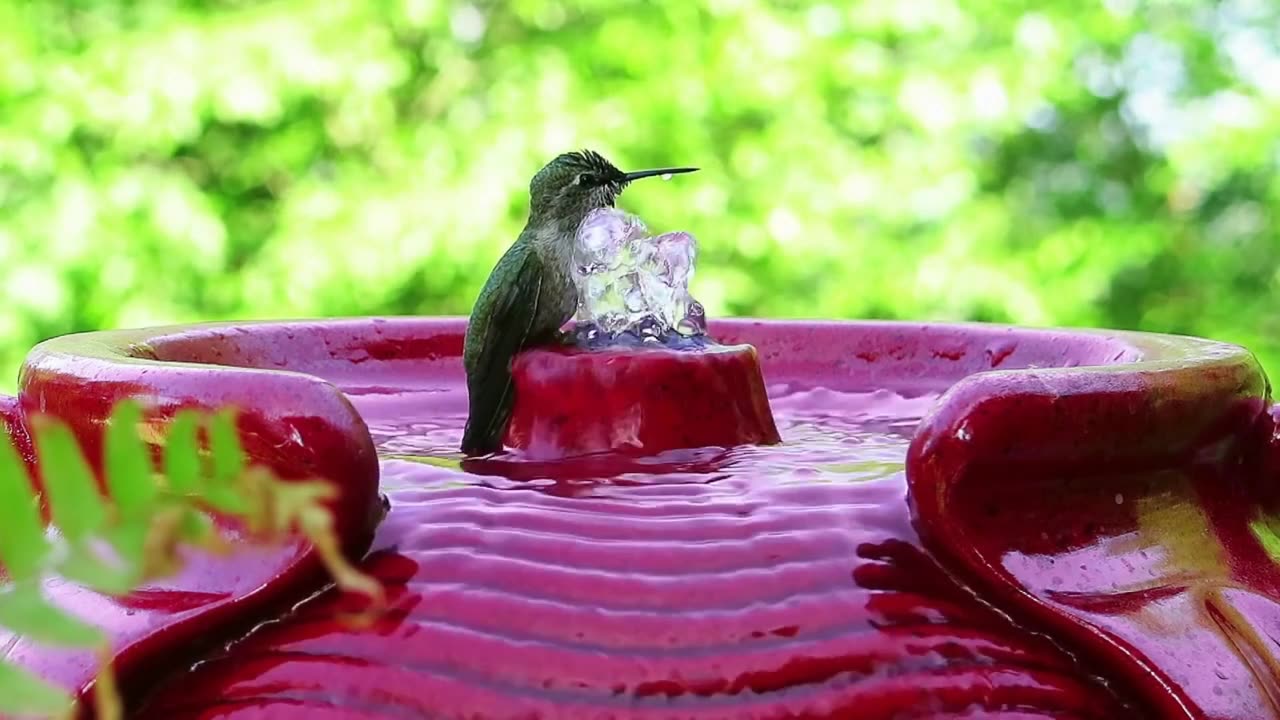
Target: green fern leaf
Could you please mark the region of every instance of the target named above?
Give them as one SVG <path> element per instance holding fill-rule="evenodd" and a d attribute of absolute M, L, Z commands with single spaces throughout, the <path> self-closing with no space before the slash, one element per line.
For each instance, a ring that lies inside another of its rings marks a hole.
<path fill-rule="evenodd" d="M 212 458 L 212 472 L 206 485 L 206 500 L 212 507 L 225 513 L 239 515 L 248 512 L 249 504 L 238 484 L 246 469 L 245 457 L 238 435 L 235 423 L 235 414 L 233 410 L 225 410 L 213 416 L 209 427 L 210 447 Z"/>
<path fill-rule="evenodd" d="M 35 440 L 37 455 L 53 521 L 67 540 L 74 545 L 91 541 L 95 533 L 103 528 L 106 518 L 105 501 L 71 431 L 63 423 L 40 420 L 35 423 Z"/>
<path fill-rule="evenodd" d="M 166 477 L 169 489 L 176 495 L 193 497 L 198 494 L 200 487 L 200 460 L 197 434 L 200 414 L 192 410 L 182 410 L 176 414 L 168 430 L 164 456 Z"/>
<path fill-rule="evenodd" d="M 51 684 L 18 667 L 0 660 L 0 716 L 9 717 L 17 716 L 68 717 L 72 708 L 72 699 L 66 691 Z"/>
<path fill-rule="evenodd" d="M 4 436 L 0 438 L 0 529 L 0 565 L 12 581 L 19 582 L 37 579 L 50 547 L 45 535 L 39 508 L 39 501 L 32 486 L 24 464 L 11 444 L 6 426 Z"/>
<path fill-rule="evenodd" d="M 120 718 L 119 699 L 113 688 L 105 634 L 45 600 L 41 587 L 44 576 L 55 576 L 110 595 L 125 595 L 146 580 L 178 571 L 182 563 L 181 545 L 217 552 L 231 549 L 208 513 L 214 510 L 246 521 L 249 542 L 280 542 L 295 528 L 308 537 L 340 586 L 382 601 L 382 586 L 353 568 L 341 554 L 325 502 L 332 497 L 333 487 L 323 483 L 282 483 L 265 468 L 248 466 L 236 429 L 234 412 L 227 410 L 211 418 L 190 409 L 176 414 L 164 439 L 164 477 L 156 476 L 148 448 L 138 435 L 142 413 L 136 405 L 128 401 L 115 408 L 106 430 L 104 461 L 105 498 L 68 427 L 54 419 L 32 418 L 37 451 L 52 521 L 46 533 L 36 491 L 7 435 L 0 444 L 0 627 L 48 645 L 96 647 L 104 658 L 95 710 L 106 720 Z M 71 707 L 69 695 L 7 662 L 5 648 L 0 647 L 0 718 L 18 714 L 62 715 Z M 207 421 L 208 457 L 201 454 L 201 428 Z"/>
<path fill-rule="evenodd" d="M 141 569 L 134 556 L 125 556 L 120 553 L 125 547 L 113 547 L 115 557 L 104 557 L 104 553 L 91 545 L 79 544 L 67 547 L 65 555 L 55 568 L 57 573 L 66 579 L 86 586 L 96 591 L 111 595 L 126 594 L 142 581 Z M 106 533 L 108 541 L 114 539 L 109 529 Z"/>
<path fill-rule="evenodd" d="M 153 467 L 145 446 L 138 435 L 138 428 L 142 415 L 138 405 L 130 401 L 123 401 L 114 408 L 106 433 L 105 459 L 107 484 L 111 498 L 119 514 L 124 518 L 142 517 L 156 504 L 159 489 L 153 477 Z"/>
<path fill-rule="evenodd" d="M 101 535 L 115 553 L 114 561 L 117 568 L 124 574 L 137 578 L 135 582 L 141 579 L 142 569 L 139 559 L 144 557 L 149 529 L 148 518 L 143 517 L 133 521 L 110 526 Z M 95 585 L 95 589 L 106 591 L 103 586 Z"/>
<path fill-rule="evenodd" d="M 180 523 L 179 535 L 184 542 L 196 546 L 203 546 L 208 544 L 210 538 L 214 535 L 215 527 L 210 517 L 203 513 L 189 510 L 183 513 Z"/>
<path fill-rule="evenodd" d="M 213 416 L 210 426 L 210 446 L 213 458 L 213 478 L 220 483 L 230 484 L 241 476 L 246 469 L 245 456 L 237 434 L 235 410 L 222 410 Z"/>
<path fill-rule="evenodd" d="M 104 635 L 96 628 L 63 611 L 48 603 L 43 596 L 37 583 L 31 582 L 9 586 L 0 592 L 0 625 L 18 634 L 44 644 L 67 647 L 92 647 L 104 642 Z"/>

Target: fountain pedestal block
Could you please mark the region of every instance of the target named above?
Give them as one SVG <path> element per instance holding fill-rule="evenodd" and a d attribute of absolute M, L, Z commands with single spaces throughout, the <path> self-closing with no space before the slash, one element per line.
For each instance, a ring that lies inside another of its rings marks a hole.
<path fill-rule="evenodd" d="M 505 440 L 508 446 L 521 450 L 529 457 L 545 459 L 609 451 L 653 453 L 682 448 L 778 443 L 780 439 L 769 405 L 757 354 L 753 345 L 712 346 L 694 349 L 616 347 L 593 350 L 565 347 L 530 350 L 519 355 L 513 365 L 515 404 Z"/>

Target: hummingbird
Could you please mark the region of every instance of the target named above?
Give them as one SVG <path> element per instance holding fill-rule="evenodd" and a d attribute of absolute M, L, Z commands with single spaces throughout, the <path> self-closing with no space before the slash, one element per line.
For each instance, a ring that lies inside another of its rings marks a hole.
<path fill-rule="evenodd" d="M 516 355 L 526 348 L 565 340 L 560 329 L 577 310 L 578 298 L 571 267 L 577 230 L 593 209 L 614 206 L 617 197 L 631 182 L 643 178 L 693 172 L 698 168 L 679 167 L 623 172 L 595 151 L 583 150 L 558 155 L 534 175 L 529 184 L 530 204 L 528 219 L 523 231 L 496 263 L 473 307 L 465 335 L 463 357 L 469 400 L 469 413 L 461 444 L 463 455 L 474 456 L 500 451 L 514 401 L 511 366 Z"/>

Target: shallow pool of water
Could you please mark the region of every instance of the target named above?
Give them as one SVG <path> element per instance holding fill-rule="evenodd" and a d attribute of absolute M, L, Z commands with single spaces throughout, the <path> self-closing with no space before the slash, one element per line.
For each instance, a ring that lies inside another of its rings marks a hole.
<path fill-rule="evenodd" d="M 310 717 L 622 718 L 780 718 L 1051 717 L 1136 717 L 1060 649 L 979 601 L 923 549 L 909 518 L 903 462 L 913 429 L 937 396 L 773 390 L 772 405 L 784 442 L 780 446 L 680 451 L 642 459 L 607 456 L 537 464 L 514 457 L 463 462 L 456 452 L 466 403 L 454 393 L 380 390 L 351 394 L 378 446 L 389 510 L 364 566 L 390 587 L 391 611 L 363 630 L 340 622 L 346 601 L 328 592 L 305 603 L 291 616 L 267 624 L 156 697 L 147 709 L 156 718 L 306 708 Z"/>

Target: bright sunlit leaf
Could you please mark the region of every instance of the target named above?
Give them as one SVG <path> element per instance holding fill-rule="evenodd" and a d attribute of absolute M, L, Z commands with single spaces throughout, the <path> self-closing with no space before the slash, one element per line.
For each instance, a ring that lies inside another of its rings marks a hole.
<path fill-rule="evenodd" d="M 1249 526 L 1251 531 L 1263 548 L 1274 561 L 1280 564 L 1280 535 L 1277 531 L 1280 526 L 1280 518 L 1264 515 L 1252 521 Z"/>
<path fill-rule="evenodd" d="M 238 482 L 246 470 L 243 450 L 239 440 L 235 422 L 236 415 L 233 410 L 223 410 L 212 417 L 209 428 L 212 473 L 206 486 L 206 501 L 215 508 L 223 512 L 237 514 L 244 513 L 248 507 Z"/>
<path fill-rule="evenodd" d="M 131 401 L 123 401 L 116 406 L 106 431 L 106 466 L 107 486 L 114 505 L 121 514 L 130 517 L 142 514 L 155 503 L 158 489 L 152 478 L 152 464 L 144 444 L 139 437 L 138 428 L 142 415 L 138 405 Z"/>
<path fill-rule="evenodd" d="M 31 485 L 25 465 L 11 444 L 7 430 L 0 438 L 0 529 L 0 563 L 11 580 L 24 581 L 35 578 L 46 555 L 48 548 L 39 511 L 39 499 Z"/>
<path fill-rule="evenodd" d="M 96 686 L 95 711 L 102 720 L 119 720 L 122 712 L 103 632 L 48 602 L 41 589 L 43 577 L 57 577 L 115 597 L 128 594 L 146 580 L 174 574 L 182 568 L 184 546 L 218 554 L 233 550 L 233 541 L 222 534 L 208 513 L 211 507 L 241 522 L 250 532 L 236 535 L 234 542 L 279 543 L 296 532 L 308 539 L 341 588 L 368 596 L 375 608 L 382 603 L 382 587 L 343 558 L 326 502 L 332 499 L 335 487 L 325 482 L 282 482 L 265 468 L 248 465 L 236 433 L 233 411 L 225 411 L 212 418 L 208 431 L 211 456 L 207 464 L 199 449 L 199 429 L 205 415 L 191 410 L 180 412 L 168 427 L 167 437 L 154 431 L 149 440 L 163 444 L 165 476 L 158 481 L 139 430 L 140 411 L 130 402 L 115 410 L 105 436 L 105 483 L 110 496 L 104 497 L 70 429 L 53 418 L 32 418 L 42 476 L 47 492 L 54 532 L 46 532 L 39 513 L 38 497 L 20 458 L 7 440 L 0 444 L 0 559 L 6 571 L 0 578 L 0 629 L 49 645 L 98 649 L 102 660 Z M 0 717 L 19 712 L 52 713 L 67 707 L 68 698 L 56 688 L 36 680 L 9 663 L 0 648 Z"/>
<path fill-rule="evenodd" d="M 100 630 L 53 606 L 42 595 L 39 584 L 31 581 L 0 588 L 0 626 L 38 642 L 56 646 L 91 647 L 103 642 L 103 635 Z"/>
<path fill-rule="evenodd" d="M 168 430 L 164 456 L 165 473 L 170 490 L 179 495 L 195 495 L 200 487 L 200 469 L 201 463 L 198 450 L 197 435 L 200 414 L 192 410 L 182 410 L 176 414 Z"/>
<path fill-rule="evenodd" d="M 106 594 L 119 595 L 127 593 L 141 581 L 138 567 L 131 562 L 132 558 L 104 557 L 103 553 L 85 544 L 76 544 L 66 548 L 66 555 L 57 566 L 57 572 L 67 579 Z M 123 548 L 111 547 L 116 552 Z"/>
<path fill-rule="evenodd" d="M 213 477 L 219 484 L 229 484 L 239 477 L 245 470 L 245 461 L 236 426 L 236 413 L 231 410 L 224 410 L 214 415 L 210 424 L 210 447 L 213 459 Z"/>
<path fill-rule="evenodd" d="M 20 668 L 0 661 L 0 716 L 32 716 L 54 718 L 65 718 L 70 716 L 72 708 L 70 696 L 60 688 L 56 687 Z"/>
<path fill-rule="evenodd" d="M 103 526 L 106 519 L 106 508 L 104 499 L 71 431 L 63 423 L 37 419 L 35 423 L 35 440 L 38 458 L 53 520 L 67 540 L 74 544 L 88 541 Z"/>
<path fill-rule="evenodd" d="M 195 545 L 202 545 L 208 542 L 214 531 L 213 521 L 205 514 L 184 508 L 184 512 L 174 517 L 173 531 L 181 541 Z"/>

